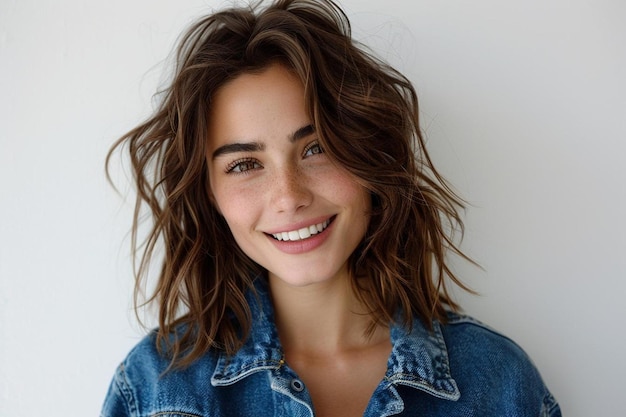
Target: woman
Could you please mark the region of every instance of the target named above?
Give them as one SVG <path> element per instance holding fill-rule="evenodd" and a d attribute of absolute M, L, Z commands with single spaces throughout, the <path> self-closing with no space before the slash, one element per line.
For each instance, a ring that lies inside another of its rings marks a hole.
<path fill-rule="evenodd" d="M 116 372 L 103 408 L 102 416 L 182 415 L 187 416 L 351 416 L 412 415 L 435 416 L 560 416 L 559 408 L 523 351 L 512 342 L 467 317 L 457 315 L 446 290 L 445 279 L 465 288 L 446 265 L 447 250 L 461 254 L 446 231 L 462 225 L 458 212 L 462 204 L 433 167 L 420 134 L 416 93 L 407 78 L 361 50 L 350 38 L 349 21 L 332 1 L 280 0 L 266 7 L 231 9 L 210 15 L 196 23 L 181 40 L 174 79 L 155 114 L 115 144 L 128 146 L 138 189 L 137 214 L 144 203 L 151 209 L 153 224 L 141 257 L 137 276 L 139 285 L 158 246 L 165 254 L 152 301 L 159 303 L 159 328 L 135 347 Z M 139 217 L 136 213 L 133 231 L 137 231 Z"/>

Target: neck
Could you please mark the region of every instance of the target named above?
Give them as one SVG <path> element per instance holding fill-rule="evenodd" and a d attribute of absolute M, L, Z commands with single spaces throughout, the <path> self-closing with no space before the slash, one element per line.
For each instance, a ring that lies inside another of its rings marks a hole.
<path fill-rule="evenodd" d="M 378 325 L 369 337 L 366 332 L 373 320 L 353 292 L 347 273 L 344 277 L 299 287 L 291 286 L 278 278 L 270 276 L 270 286 L 279 336 L 285 352 L 296 352 L 318 354 L 330 354 L 359 348 L 388 339 L 388 329 Z"/>

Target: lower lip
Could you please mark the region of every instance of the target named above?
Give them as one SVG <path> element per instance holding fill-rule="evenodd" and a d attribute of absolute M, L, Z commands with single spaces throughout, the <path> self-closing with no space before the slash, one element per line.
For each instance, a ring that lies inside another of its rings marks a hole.
<path fill-rule="evenodd" d="M 295 241 L 280 241 L 275 239 L 271 236 L 267 236 L 278 250 L 288 254 L 299 254 L 311 251 L 319 247 L 325 242 L 331 231 L 334 225 L 334 220 L 323 231 L 312 236 L 306 239 Z"/>

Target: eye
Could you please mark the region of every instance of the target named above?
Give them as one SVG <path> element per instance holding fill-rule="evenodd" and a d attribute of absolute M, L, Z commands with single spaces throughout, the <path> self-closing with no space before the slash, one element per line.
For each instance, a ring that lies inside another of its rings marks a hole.
<path fill-rule="evenodd" d="M 240 174 L 245 173 L 248 171 L 261 168 L 260 164 L 257 160 L 246 158 L 248 159 L 243 159 L 237 160 L 231 163 L 227 166 L 226 173 Z"/>
<path fill-rule="evenodd" d="M 319 143 L 319 142 L 315 141 L 307 145 L 305 149 L 304 150 L 304 157 L 308 157 L 313 155 L 320 154 L 324 152 L 322 148 Z"/>

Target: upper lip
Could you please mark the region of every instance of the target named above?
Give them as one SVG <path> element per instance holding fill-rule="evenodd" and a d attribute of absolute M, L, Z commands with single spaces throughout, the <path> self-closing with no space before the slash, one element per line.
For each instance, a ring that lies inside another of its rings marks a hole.
<path fill-rule="evenodd" d="M 298 222 L 290 223 L 289 225 L 283 226 L 278 227 L 271 229 L 265 231 L 266 234 L 274 234 L 286 232 L 294 231 L 330 220 L 335 217 L 333 215 L 329 216 L 327 215 L 305 220 Z"/>

